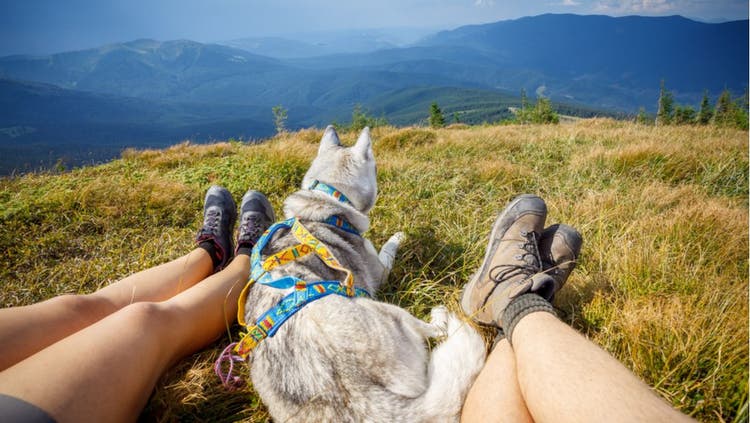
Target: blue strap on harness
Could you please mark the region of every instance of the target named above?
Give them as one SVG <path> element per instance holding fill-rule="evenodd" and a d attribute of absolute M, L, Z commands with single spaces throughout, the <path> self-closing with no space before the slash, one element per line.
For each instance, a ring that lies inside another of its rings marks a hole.
<path fill-rule="evenodd" d="M 352 226 L 349 222 L 339 216 L 333 215 L 321 222 L 324 223 L 335 226 L 349 233 L 359 236 L 362 236 L 357 229 Z"/>
<path fill-rule="evenodd" d="M 274 336 L 283 323 L 298 311 L 308 304 L 314 301 L 329 295 L 334 294 L 347 297 L 345 289 L 338 281 L 322 281 L 319 282 L 307 284 L 304 289 L 294 291 L 286 296 L 275 306 L 260 316 L 256 321 L 256 325 L 263 333 L 263 338 Z M 355 287 L 355 297 L 369 297 L 369 293 L 363 289 Z"/>

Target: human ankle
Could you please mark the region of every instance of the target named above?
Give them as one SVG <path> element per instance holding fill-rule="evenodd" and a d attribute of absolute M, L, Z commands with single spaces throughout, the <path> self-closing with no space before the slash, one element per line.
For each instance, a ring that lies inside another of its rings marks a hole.
<path fill-rule="evenodd" d="M 221 262 L 221 258 L 219 257 L 219 253 L 217 248 L 215 244 L 212 240 L 208 240 L 199 242 L 198 247 L 206 251 L 209 255 L 212 261 L 212 265 L 215 270 Z"/>
<path fill-rule="evenodd" d="M 509 342 L 513 345 L 513 332 L 520 321 L 525 317 L 533 313 L 542 313 L 549 314 L 556 317 L 555 309 L 546 299 L 536 294 L 528 293 L 519 296 L 512 301 L 503 312 L 502 319 L 504 323 L 502 328 Z"/>
<path fill-rule="evenodd" d="M 251 256 L 252 252 L 253 246 L 252 244 L 242 244 L 240 245 L 239 245 L 236 251 L 236 256 L 242 255 Z"/>

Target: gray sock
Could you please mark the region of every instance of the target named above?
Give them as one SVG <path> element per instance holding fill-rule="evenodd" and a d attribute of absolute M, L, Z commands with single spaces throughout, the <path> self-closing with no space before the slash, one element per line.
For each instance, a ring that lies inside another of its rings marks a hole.
<path fill-rule="evenodd" d="M 505 334 L 512 346 L 512 334 L 515 327 L 520 320 L 525 316 L 531 313 L 541 311 L 550 313 L 556 316 L 553 306 L 544 298 L 536 294 L 528 293 L 520 296 L 516 298 L 508 305 L 503 314 L 504 330 Z"/>

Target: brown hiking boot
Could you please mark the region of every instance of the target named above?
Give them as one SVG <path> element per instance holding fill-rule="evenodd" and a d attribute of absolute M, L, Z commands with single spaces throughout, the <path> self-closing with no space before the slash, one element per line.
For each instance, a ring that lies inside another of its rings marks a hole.
<path fill-rule="evenodd" d="M 552 302 L 556 293 L 560 290 L 575 267 L 579 255 L 583 240 L 581 234 L 573 227 L 563 224 L 555 224 L 545 229 L 542 233 L 539 243 L 539 249 L 543 271 L 552 277 L 554 284 L 546 286 L 542 289 L 535 291 L 535 293 Z"/>
<path fill-rule="evenodd" d="M 461 304 L 463 311 L 477 322 L 501 327 L 503 312 L 511 300 L 524 293 L 551 289 L 555 283 L 551 276 L 541 273 L 541 260 L 538 248 L 538 242 L 541 236 L 547 212 L 546 205 L 542 199 L 534 195 L 525 194 L 515 198 L 505 209 L 495 221 L 489 241 L 484 260 L 480 268 L 472 277 L 464 289 Z"/>

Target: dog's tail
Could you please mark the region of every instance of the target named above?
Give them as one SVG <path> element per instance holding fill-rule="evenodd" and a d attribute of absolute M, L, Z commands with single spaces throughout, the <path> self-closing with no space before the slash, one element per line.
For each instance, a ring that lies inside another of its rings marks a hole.
<path fill-rule="evenodd" d="M 448 422 L 458 421 L 462 406 L 469 389 L 482 368 L 484 364 L 486 354 L 485 345 L 481 337 L 471 326 L 452 314 L 445 312 L 447 339 L 433 350 L 428 369 L 428 386 L 426 391 L 411 403 L 413 421 L 436 422 Z M 433 314 L 433 320 L 437 317 Z"/>

